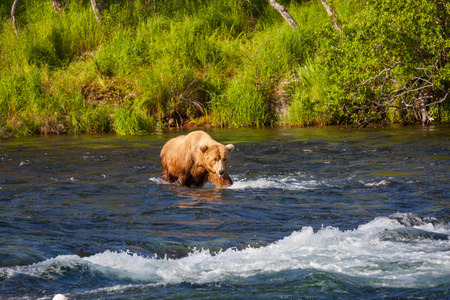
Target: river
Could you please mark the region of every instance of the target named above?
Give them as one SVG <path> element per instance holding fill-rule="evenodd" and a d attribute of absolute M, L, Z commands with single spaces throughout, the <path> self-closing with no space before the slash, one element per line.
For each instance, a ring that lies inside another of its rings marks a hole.
<path fill-rule="evenodd" d="M 229 173 L 235 184 L 228 188 L 218 189 L 209 184 L 202 188 L 189 188 L 160 181 L 160 151 L 166 140 L 184 133 L 175 131 L 141 136 L 91 135 L 21 138 L 0 142 L 0 299 L 51 299 L 58 293 L 69 299 L 219 299 L 336 298 L 449 298 L 450 291 L 450 125 L 352 129 L 336 127 L 312 128 L 225 129 L 207 131 L 220 143 L 236 145 L 229 163 Z"/>

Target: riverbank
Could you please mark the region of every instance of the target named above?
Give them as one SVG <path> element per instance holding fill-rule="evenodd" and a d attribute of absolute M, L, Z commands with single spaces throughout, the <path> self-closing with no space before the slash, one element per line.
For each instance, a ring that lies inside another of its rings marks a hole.
<path fill-rule="evenodd" d="M 12 25 L 10 11 L 13 0 L 0 4 L 0 134 L 3 138 L 44 134 L 115 133 L 123 135 L 148 133 L 170 127 L 205 125 L 214 127 L 346 125 L 363 126 L 396 122 L 413 123 L 446 122 L 450 120 L 450 106 L 447 97 L 450 84 L 449 68 L 446 59 L 450 47 L 448 43 L 449 28 L 428 23 L 428 18 L 450 25 L 450 12 L 427 2 L 407 1 L 406 6 L 420 5 L 423 9 L 410 20 L 399 19 L 397 10 L 405 8 L 369 1 L 353 5 L 348 1 L 340 1 L 335 7 L 343 32 L 339 33 L 333 27 L 320 1 L 284 4 L 299 25 L 294 31 L 266 1 L 176 1 L 154 2 L 155 6 L 146 1 L 111 1 L 103 7 L 101 22 L 97 21 L 88 2 L 68 2 L 60 12 L 55 12 L 50 3 L 21 0 L 16 13 L 16 33 Z M 384 11 L 385 20 L 378 17 L 380 9 Z"/>

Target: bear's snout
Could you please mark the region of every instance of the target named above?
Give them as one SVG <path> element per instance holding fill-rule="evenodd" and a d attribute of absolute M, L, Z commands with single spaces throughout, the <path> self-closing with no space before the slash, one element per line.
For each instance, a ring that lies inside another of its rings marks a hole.
<path fill-rule="evenodd" d="M 226 170 L 219 170 L 219 175 L 222 176 L 224 175 L 225 171 Z"/>

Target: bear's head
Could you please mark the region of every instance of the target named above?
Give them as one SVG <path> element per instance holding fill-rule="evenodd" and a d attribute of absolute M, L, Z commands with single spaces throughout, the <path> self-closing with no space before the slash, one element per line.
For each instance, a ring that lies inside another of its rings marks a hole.
<path fill-rule="evenodd" d="M 227 164 L 229 160 L 230 155 L 234 148 L 234 145 L 230 144 L 227 145 L 217 144 L 208 147 L 208 146 L 203 144 L 199 147 L 204 156 L 204 160 L 205 166 L 208 171 L 217 174 L 220 178 L 226 173 L 227 169 Z"/>

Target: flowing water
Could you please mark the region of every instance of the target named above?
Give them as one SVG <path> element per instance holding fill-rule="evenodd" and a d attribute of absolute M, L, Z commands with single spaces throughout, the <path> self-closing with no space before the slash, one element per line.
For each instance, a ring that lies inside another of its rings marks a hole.
<path fill-rule="evenodd" d="M 450 298 L 450 126 L 435 126 L 353 130 L 342 128 L 291 128 L 216 130 L 209 132 L 218 142 L 235 144 L 228 170 L 235 183 L 230 188 L 218 189 L 209 184 L 202 188 L 187 188 L 161 182 L 159 152 L 166 141 L 181 132 L 125 137 L 106 135 L 58 136 L 9 140 L 0 143 L 0 299 L 51 299 L 58 293 L 70 299 L 211 299 L 344 298 Z"/>

